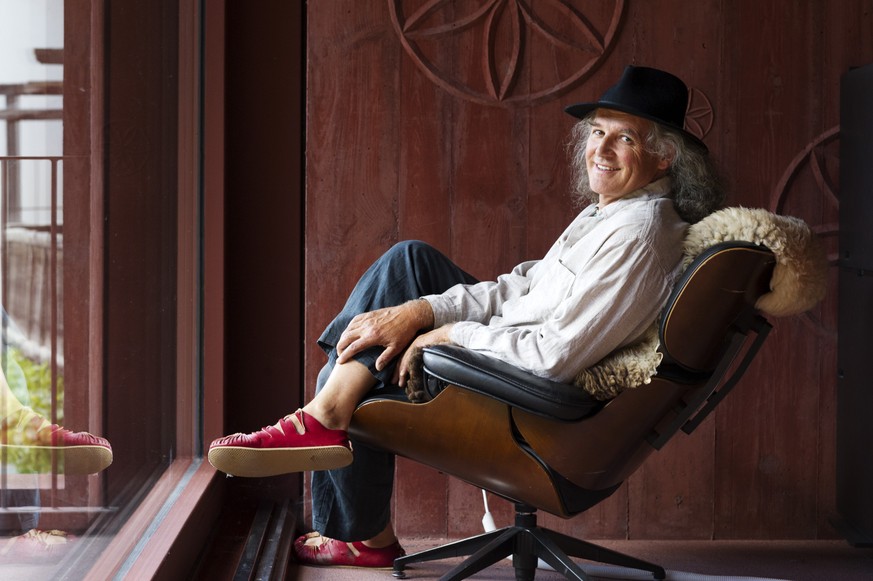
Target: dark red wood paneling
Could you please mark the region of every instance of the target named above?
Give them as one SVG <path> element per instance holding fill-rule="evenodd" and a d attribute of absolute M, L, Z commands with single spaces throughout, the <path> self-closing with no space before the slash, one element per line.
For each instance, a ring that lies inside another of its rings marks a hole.
<path fill-rule="evenodd" d="M 835 252 L 838 150 L 839 78 L 851 66 L 873 62 L 873 14 L 868 1 L 783 3 L 776 0 L 625 2 L 567 0 L 601 37 L 601 47 L 584 35 L 569 11 L 554 17 L 558 2 L 507 2 L 491 22 L 497 33 L 489 44 L 485 30 L 472 25 L 454 35 L 428 35 L 486 3 L 458 0 L 438 6 L 401 34 L 393 21 L 406 25 L 424 3 L 411 0 L 338 0 L 308 4 L 306 285 L 307 397 L 324 358 L 313 342 L 366 266 L 396 240 L 418 238 L 436 245 L 477 277 L 493 277 L 527 258 L 540 257 L 572 217 L 565 146 L 572 120 L 561 112 L 566 104 L 598 97 L 629 63 L 665 68 L 681 76 L 692 89 L 695 120 L 732 184 L 729 204 L 762 207 L 804 218 L 821 233 L 830 252 Z M 766 347 L 730 399 L 690 437 L 681 435 L 649 460 L 613 497 L 575 519 L 542 518 L 550 526 L 577 535 L 606 538 L 810 538 L 835 536 L 826 521 L 833 512 L 836 301 L 834 294 L 808 315 L 778 321 Z M 481 492 L 405 460 L 399 464 L 395 503 L 397 530 L 402 535 L 460 535 L 481 531 Z M 531 33 L 523 17 L 515 22 L 527 35 L 518 44 L 511 33 L 515 6 L 530 6 L 547 21 L 551 42 Z M 489 87 L 481 72 L 490 61 L 496 86 L 517 66 L 503 103 L 488 103 Z M 542 87 L 574 73 L 584 69 L 576 85 L 543 96 Z M 490 505 L 499 525 L 510 521 L 509 505 L 493 498 Z M 560 37 L 587 46 L 576 53 Z M 532 104 L 517 100 L 529 92 L 539 94 Z"/>

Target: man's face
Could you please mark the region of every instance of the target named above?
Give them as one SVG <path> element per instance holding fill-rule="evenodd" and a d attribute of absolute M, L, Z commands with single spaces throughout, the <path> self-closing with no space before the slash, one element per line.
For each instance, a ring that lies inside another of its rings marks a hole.
<path fill-rule="evenodd" d="M 670 161 L 656 156 L 646 151 L 644 143 L 651 127 L 651 122 L 645 119 L 621 112 L 598 108 L 592 123 L 591 133 L 587 142 L 585 158 L 591 189 L 599 195 L 601 206 L 616 200 L 662 177 L 670 166 Z"/>

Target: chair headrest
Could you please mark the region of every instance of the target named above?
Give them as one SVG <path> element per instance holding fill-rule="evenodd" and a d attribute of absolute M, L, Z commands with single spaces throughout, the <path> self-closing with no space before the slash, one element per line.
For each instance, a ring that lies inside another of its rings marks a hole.
<path fill-rule="evenodd" d="M 777 264 L 773 271 L 768 291 L 761 296 L 756 305 L 757 309 L 770 316 L 781 317 L 798 314 L 810 309 L 823 299 L 827 288 L 828 268 L 826 255 L 820 240 L 809 226 L 799 218 L 775 214 L 761 208 L 729 207 L 713 213 L 690 227 L 684 244 L 687 264 L 703 250 L 715 244 L 730 241 L 744 241 L 764 246 L 775 254 Z"/>
<path fill-rule="evenodd" d="M 714 368 L 720 357 L 729 328 L 743 315 L 754 311 L 756 303 L 761 296 L 769 291 L 769 284 L 776 260 L 774 254 L 765 247 L 742 241 L 732 241 L 714 245 L 702 252 L 688 267 L 669 298 L 660 325 L 661 348 L 666 360 L 692 371 L 708 372 Z"/>

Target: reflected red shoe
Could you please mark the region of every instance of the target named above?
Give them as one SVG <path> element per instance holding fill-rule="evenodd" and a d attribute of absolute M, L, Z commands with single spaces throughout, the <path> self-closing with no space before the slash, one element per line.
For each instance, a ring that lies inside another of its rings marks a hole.
<path fill-rule="evenodd" d="M 294 551 L 299 563 L 306 565 L 344 567 L 381 568 L 392 568 L 395 559 L 406 554 L 398 541 L 384 548 L 373 548 L 365 546 L 362 542 L 345 542 L 321 536 L 318 532 L 311 532 L 298 538 L 294 544 Z"/>
<path fill-rule="evenodd" d="M 57 473 L 74 475 L 95 474 L 107 468 L 113 462 L 113 453 L 109 440 L 84 432 L 73 432 L 55 424 L 50 424 L 41 416 L 29 408 L 24 408 L 11 417 L 3 420 L 2 425 L 4 432 L 0 438 L 0 449 L 6 449 L 9 453 L 9 463 L 21 464 L 29 467 L 44 466 L 50 469 L 53 455 L 56 460 Z"/>
<path fill-rule="evenodd" d="M 346 431 L 328 429 L 300 410 L 281 419 L 274 425 L 249 434 L 238 433 L 218 438 L 211 443 L 207 458 L 215 468 L 232 476 L 261 477 L 306 471 L 331 470 L 349 465 L 353 459 L 351 447 Z"/>

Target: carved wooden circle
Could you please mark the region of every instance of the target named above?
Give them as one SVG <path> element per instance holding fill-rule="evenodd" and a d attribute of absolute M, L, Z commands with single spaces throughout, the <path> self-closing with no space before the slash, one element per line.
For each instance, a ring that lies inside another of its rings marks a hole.
<path fill-rule="evenodd" d="M 594 3 L 577 0 L 394 0 L 388 0 L 392 22 L 405 51 L 430 80 L 457 97 L 483 104 L 507 106 L 533 106 L 558 97 L 594 72 L 608 53 L 614 41 L 624 10 L 625 0 L 606 0 Z"/>
<path fill-rule="evenodd" d="M 773 191 L 770 202 L 770 209 L 777 214 L 796 216 L 806 221 L 823 242 L 834 274 L 838 261 L 839 207 L 839 126 L 835 126 L 818 136 L 799 152 L 789 164 Z M 801 319 L 815 331 L 828 337 L 835 338 L 837 333 L 832 321 L 826 322 L 817 314 L 826 307 L 819 307 L 801 315 Z M 832 301 L 835 297 L 825 297 L 825 303 Z"/>
<path fill-rule="evenodd" d="M 689 101 L 685 119 L 685 130 L 694 135 L 702 140 L 710 131 L 714 122 L 714 112 L 710 101 L 706 95 L 701 91 L 695 88 L 689 88 Z"/>

